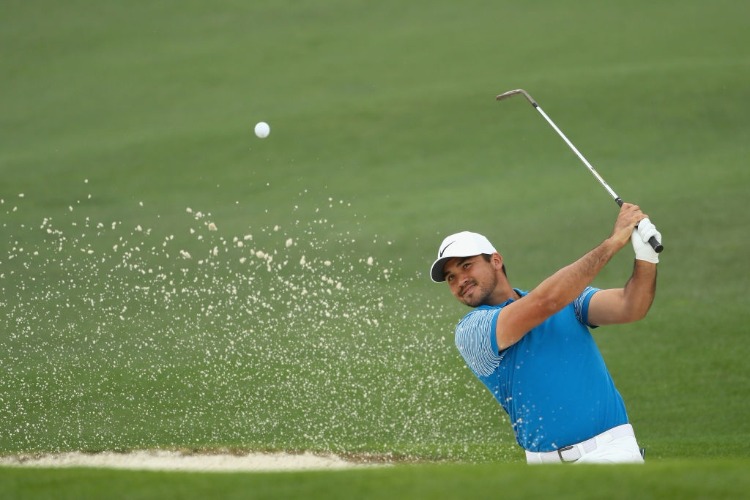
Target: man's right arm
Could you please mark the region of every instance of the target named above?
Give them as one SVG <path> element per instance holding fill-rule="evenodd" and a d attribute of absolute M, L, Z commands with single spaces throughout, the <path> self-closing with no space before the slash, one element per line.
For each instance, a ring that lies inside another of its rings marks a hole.
<path fill-rule="evenodd" d="M 496 332 L 499 350 L 506 349 L 520 340 L 524 335 L 577 298 L 616 253 L 628 243 L 633 230 L 639 221 L 647 216 L 640 211 L 639 206 L 625 203 L 621 208 L 612 234 L 598 246 L 573 263 L 561 269 L 546 279 L 527 295 L 503 308 L 498 317 Z"/>

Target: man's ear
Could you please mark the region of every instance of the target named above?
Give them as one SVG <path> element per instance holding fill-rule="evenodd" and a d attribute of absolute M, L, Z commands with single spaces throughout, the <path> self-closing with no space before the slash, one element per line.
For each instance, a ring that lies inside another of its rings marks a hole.
<path fill-rule="evenodd" d="M 504 262 L 502 257 L 499 253 L 495 252 L 497 253 L 492 254 L 491 259 L 493 266 L 496 270 L 501 270 L 503 266 Z"/>

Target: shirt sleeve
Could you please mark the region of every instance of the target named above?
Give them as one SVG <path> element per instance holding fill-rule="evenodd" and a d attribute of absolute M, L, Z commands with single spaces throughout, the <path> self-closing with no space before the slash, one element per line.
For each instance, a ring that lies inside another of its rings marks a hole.
<path fill-rule="evenodd" d="M 592 296 L 601 289 L 592 287 L 588 287 L 575 299 L 574 303 L 575 315 L 579 322 L 591 328 L 596 328 L 599 326 L 589 324 L 588 319 L 589 304 Z"/>
<path fill-rule="evenodd" d="M 473 311 L 465 316 L 456 327 L 455 343 L 460 353 L 471 370 L 478 376 L 489 376 L 497 369 L 504 355 L 499 353 L 495 330 L 500 309 L 480 309 Z"/>

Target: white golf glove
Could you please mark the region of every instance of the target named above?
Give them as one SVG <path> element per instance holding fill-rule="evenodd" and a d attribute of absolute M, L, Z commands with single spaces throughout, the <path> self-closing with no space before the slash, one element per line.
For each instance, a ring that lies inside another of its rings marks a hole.
<path fill-rule="evenodd" d="M 661 233 L 657 231 L 655 225 L 647 218 L 640 221 L 636 230 L 634 230 L 631 236 L 631 240 L 635 253 L 636 259 L 646 261 L 655 264 L 659 262 L 659 256 L 654 250 L 648 242 L 652 236 L 656 236 L 657 240 L 662 241 Z"/>

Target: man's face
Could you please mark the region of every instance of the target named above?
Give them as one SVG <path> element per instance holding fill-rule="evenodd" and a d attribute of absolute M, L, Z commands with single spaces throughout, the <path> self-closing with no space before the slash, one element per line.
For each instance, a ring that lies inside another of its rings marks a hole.
<path fill-rule="evenodd" d="M 499 255 L 494 254 L 489 262 L 481 255 L 462 258 L 453 258 L 446 263 L 443 269 L 452 294 L 461 302 L 471 307 L 488 304 L 490 299 L 498 284 L 497 263 L 502 264 Z"/>

